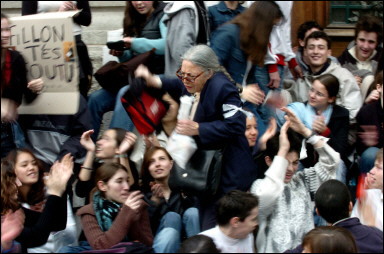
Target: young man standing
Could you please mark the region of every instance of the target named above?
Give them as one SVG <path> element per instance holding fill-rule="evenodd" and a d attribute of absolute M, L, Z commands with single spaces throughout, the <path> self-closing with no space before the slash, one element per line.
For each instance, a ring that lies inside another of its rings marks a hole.
<path fill-rule="evenodd" d="M 367 15 L 360 18 L 355 27 L 355 40 L 348 45 L 348 46 L 338 58 L 339 61 L 342 66 L 350 71 L 354 76 L 357 82 L 360 87 L 363 100 L 366 98 L 368 89 L 373 81 L 377 68 L 379 59 L 382 49 L 379 45 L 381 46 L 383 29 L 382 20 L 376 17 Z"/>
<path fill-rule="evenodd" d="M 259 253 L 279 253 L 292 248 L 300 244 L 303 236 L 314 227 L 313 210 L 314 212 L 313 198 L 315 193 L 320 185 L 325 181 L 336 177 L 336 169 L 340 161 L 340 155 L 335 151 L 326 143 L 327 139 L 323 137 L 315 135 L 296 117 L 292 111 L 286 108 L 281 108 L 286 114 L 286 121 L 282 127 L 279 136 L 275 135 L 272 139 L 267 142 L 266 156 L 265 160 L 269 168 L 265 174 L 265 178 L 256 180 L 252 186 L 250 192 L 259 197 L 260 202 L 259 209 L 259 218 L 260 226 L 257 237 L 256 244 Z M 299 157 L 301 145 L 300 139 L 287 131 L 289 127 L 306 138 L 306 142 L 312 144 L 319 155 L 319 161 L 314 167 L 306 168 L 302 171 L 297 172 L 299 165 Z"/>
<path fill-rule="evenodd" d="M 304 72 L 304 76 L 302 79 L 298 79 L 294 85 L 287 89 L 291 93 L 293 101 L 305 102 L 308 98 L 308 92 L 312 84 L 313 79 L 321 75 L 329 73 L 337 77 L 339 81 L 340 85 L 339 93 L 337 97 L 336 104 L 344 107 L 349 110 L 351 123 L 355 123 L 355 117 L 362 105 L 362 99 L 359 87 L 353 75 L 348 70 L 333 62 L 328 58 L 331 54 L 331 43 L 330 39 L 326 33 L 321 31 L 315 31 L 306 37 L 304 49 L 308 61 L 309 69 Z"/>
<path fill-rule="evenodd" d="M 217 221 L 218 225 L 211 229 L 205 231 L 199 234 L 205 235 L 212 238 L 218 249 L 220 249 L 222 253 L 255 253 L 256 251 L 254 245 L 255 244 L 253 232 L 258 224 L 258 198 L 251 194 L 237 190 L 233 190 L 224 195 L 219 201 L 216 211 Z"/>

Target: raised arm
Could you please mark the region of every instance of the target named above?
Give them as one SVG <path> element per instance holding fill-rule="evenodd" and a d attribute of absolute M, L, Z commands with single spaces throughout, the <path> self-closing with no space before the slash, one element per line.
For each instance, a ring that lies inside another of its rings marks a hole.
<path fill-rule="evenodd" d="M 275 203 L 280 196 L 284 188 L 284 181 L 286 173 L 288 166 L 288 162 L 285 158 L 290 148 L 290 144 L 287 135 L 287 131 L 290 125 L 290 121 L 286 121 L 282 127 L 280 132 L 279 139 L 279 149 L 277 155 L 273 159 L 273 161 L 271 165 L 268 169 L 265 174 L 265 178 L 260 180 L 256 180 L 251 187 L 250 192 L 255 195 L 259 197 L 260 202 L 259 207 L 260 213 L 262 217 L 266 217 L 271 213 Z"/>

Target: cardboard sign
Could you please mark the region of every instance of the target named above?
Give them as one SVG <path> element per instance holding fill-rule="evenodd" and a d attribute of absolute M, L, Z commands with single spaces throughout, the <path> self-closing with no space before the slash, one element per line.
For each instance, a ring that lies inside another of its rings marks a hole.
<path fill-rule="evenodd" d="M 78 11 L 72 11 L 70 12 L 59 12 L 38 14 L 11 18 L 11 37 L 10 44 L 18 51 L 22 54 L 26 62 L 27 74 L 28 81 L 40 78 L 44 81 L 44 88 L 43 93 L 39 95 L 33 103 L 29 104 L 23 103 L 18 110 L 19 114 L 73 114 L 78 111 L 79 99 L 79 91 L 78 87 L 79 79 L 79 67 L 76 48 L 76 44 L 73 32 L 73 23 L 72 18 Z"/>

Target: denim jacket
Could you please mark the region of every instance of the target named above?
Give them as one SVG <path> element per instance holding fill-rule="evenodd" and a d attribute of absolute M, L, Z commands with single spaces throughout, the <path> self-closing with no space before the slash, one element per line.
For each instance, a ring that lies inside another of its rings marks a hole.
<path fill-rule="evenodd" d="M 211 41 L 211 47 L 214 51 L 218 57 L 221 65 L 225 67 L 228 72 L 236 83 L 242 84 L 246 70 L 247 66 L 247 58 L 245 54 L 240 47 L 240 28 L 235 24 L 226 24 L 219 27 L 216 31 Z M 251 84 L 255 82 L 254 75 L 249 75 L 248 74 L 247 84 Z M 251 69 L 250 74 L 251 74 L 252 70 Z"/>
<path fill-rule="evenodd" d="M 224 2 L 225 1 L 221 1 L 216 5 L 211 6 L 208 8 L 210 24 L 210 29 L 211 33 L 215 31 L 219 26 L 231 20 L 239 14 L 243 12 L 246 8 L 244 7 L 239 4 L 237 8 L 234 10 L 229 9 Z"/>
<path fill-rule="evenodd" d="M 18 122 L 13 122 L 12 124 L 11 122 L 12 133 L 14 142 L 17 148 L 23 148 L 26 146 L 24 134 L 21 128 L 21 127 Z"/>

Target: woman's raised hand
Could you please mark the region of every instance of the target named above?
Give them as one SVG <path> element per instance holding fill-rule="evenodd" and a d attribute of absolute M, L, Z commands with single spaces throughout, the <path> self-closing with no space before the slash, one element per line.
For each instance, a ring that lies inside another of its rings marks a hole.
<path fill-rule="evenodd" d="M 91 138 L 91 136 L 94 132 L 94 130 L 88 130 L 82 134 L 80 142 L 84 148 L 88 151 L 94 152 L 95 150 L 95 144 Z"/>
<path fill-rule="evenodd" d="M 57 161 L 53 164 L 49 173 L 45 180 L 45 184 L 47 188 L 47 193 L 51 195 L 62 196 L 62 195 L 66 189 L 66 187 L 67 183 L 73 172 L 73 167 L 74 165 L 73 158 L 70 153 L 68 153 L 60 160 L 62 161 Z"/>
<path fill-rule="evenodd" d="M 132 209 L 133 210 L 137 211 L 140 208 L 142 201 L 143 203 L 142 198 L 145 196 L 139 191 L 135 191 L 131 193 L 130 193 L 126 201 L 125 200 L 125 205 L 126 205 Z"/>
<path fill-rule="evenodd" d="M 124 140 L 121 143 L 119 147 L 119 154 L 125 154 L 128 150 L 132 148 L 136 142 L 137 138 L 137 137 L 134 133 L 130 132 L 126 132 Z"/>
<path fill-rule="evenodd" d="M 289 119 L 290 123 L 290 128 L 291 128 L 296 132 L 302 135 L 307 138 L 308 137 L 312 134 L 311 130 L 307 128 L 295 114 L 289 109 L 285 107 L 284 107 L 280 109 L 286 113 L 285 118 L 288 122 Z"/>
<path fill-rule="evenodd" d="M 10 211 L 6 213 L 6 214 L 2 216 L 1 229 L 1 239 L 2 249 L 5 250 L 9 249 L 11 245 L 13 240 L 19 236 L 22 231 L 24 227 L 25 216 L 23 210 L 20 208 L 14 212 Z M 3 246 L 5 245 L 10 245 L 8 246 Z"/>

